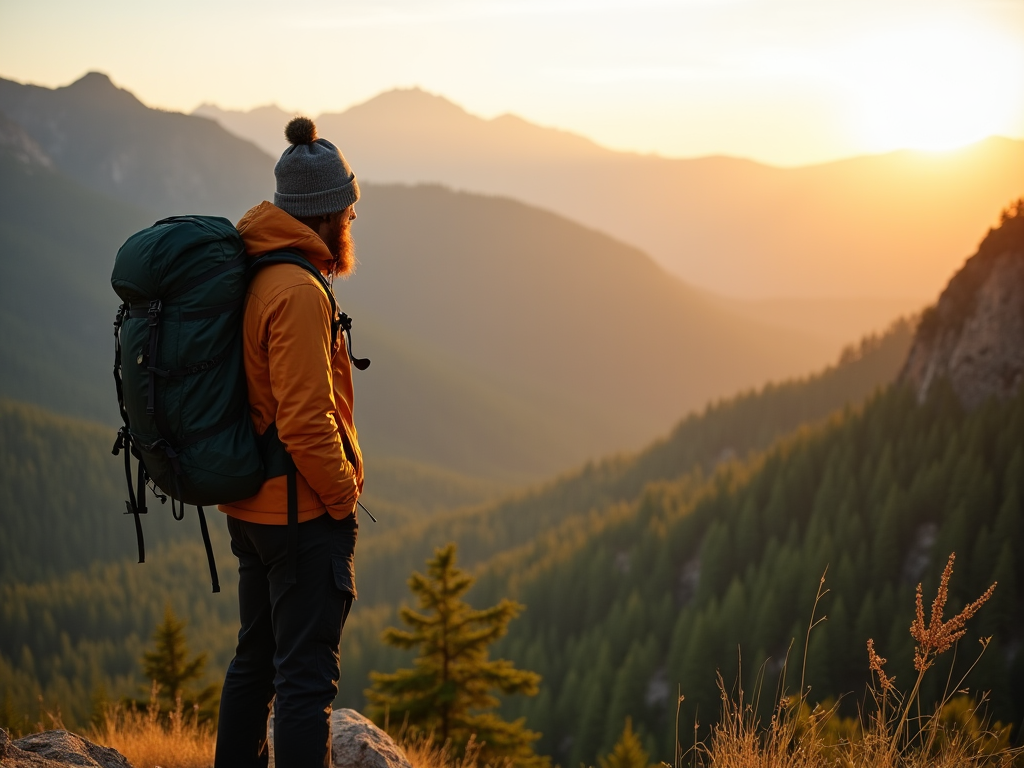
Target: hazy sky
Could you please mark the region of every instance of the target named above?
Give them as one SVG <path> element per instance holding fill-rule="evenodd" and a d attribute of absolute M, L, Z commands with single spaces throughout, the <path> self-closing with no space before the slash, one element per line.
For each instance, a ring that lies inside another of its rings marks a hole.
<path fill-rule="evenodd" d="M 582 133 L 610 147 L 679 156 L 723 153 L 790 165 L 907 146 L 940 150 L 994 134 L 1024 138 L 1024 0 L 373 0 L 305 0 L 301 5 L 269 0 L 180 0 L 174 3 L 139 0 L 0 0 L 0 76 L 50 86 L 65 85 L 90 70 L 102 70 L 149 105 L 189 112 L 204 100 L 229 108 L 247 108 L 273 102 L 312 114 L 341 110 L 392 87 L 417 85 L 445 96 L 483 117 L 512 112 L 529 120 Z"/>

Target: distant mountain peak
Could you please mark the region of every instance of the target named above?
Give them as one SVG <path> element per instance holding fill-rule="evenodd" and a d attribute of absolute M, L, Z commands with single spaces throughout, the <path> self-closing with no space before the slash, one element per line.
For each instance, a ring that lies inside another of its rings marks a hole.
<path fill-rule="evenodd" d="M 108 75 L 102 72 L 96 71 L 91 71 L 69 85 L 64 87 L 71 89 L 97 89 L 120 90 L 112 81 Z"/>
<path fill-rule="evenodd" d="M 64 92 L 74 98 L 103 105 L 119 105 L 124 108 L 146 107 L 131 91 L 117 86 L 106 73 L 95 71 L 90 71 L 77 80 L 66 86 L 55 89 L 55 92 Z"/>
<path fill-rule="evenodd" d="M 212 102 L 204 102 L 194 109 L 190 114 L 216 119 L 222 116 L 237 115 L 268 116 L 285 120 L 295 114 L 284 109 L 275 103 L 258 106 L 243 110 L 225 109 Z"/>
<path fill-rule="evenodd" d="M 460 119 L 481 120 L 483 119 L 469 113 L 462 107 L 443 96 L 426 91 L 417 86 L 409 88 L 397 88 L 385 91 L 361 103 L 349 108 L 346 112 L 353 115 L 363 114 L 376 116 L 380 114 L 398 114 L 407 115 L 413 112 L 420 118 L 449 120 L 453 118 Z"/>
<path fill-rule="evenodd" d="M 989 230 L 977 251 L 952 278 L 936 304 L 924 313 L 901 377 L 914 388 L 922 400 L 935 380 L 947 377 L 961 402 L 970 409 L 992 396 L 1005 397 L 1013 395 L 1024 382 L 1024 201 L 1023 197 L 1004 210 L 999 227 Z"/>

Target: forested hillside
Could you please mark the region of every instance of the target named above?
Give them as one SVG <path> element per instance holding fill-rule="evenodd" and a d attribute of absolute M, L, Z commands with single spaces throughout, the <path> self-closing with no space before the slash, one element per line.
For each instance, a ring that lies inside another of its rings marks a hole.
<path fill-rule="evenodd" d="M 133 524 L 124 515 L 120 464 L 108 457 L 113 430 L 70 421 L 10 402 L 0 414 L 0 434 L 8 444 L 30 446 L 26 452 L 5 451 L 0 482 L 17 496 L 0 507 L 3 531 L 19 532 L 2 540 L 5 553 L 24 540 L 39 550 L 75 551 L 66 568 L 43 569 L 29 557 L 11 561 L 19 564 L 0 585 L 0 620 L 7 629 L 0 641 L 0 686 L 10 695 L 10 712 L 37 717 L 36 694 L 41 691 L 51 707 L 60 702 L 68 724 L 85 722 L 93 708 L 92 693 L 102 689 L 112 696 L 139 693 L 138 657 L 167 602 L 190 623 L 191 647 L 210 652 L 209 682 L 216 682 L 232 652 L 236 629 L 233 564 L 219 515 L 213 519 L 213 536 L 224 593 L 210 595 L 202 546 L 191 511 L 182 523 L 170 522 L 168 510 L 155 504 L 146 525 L 149 553 L 146 565 L 134 564 Z M 482 504 L 501 488 L 407 462 L 369 460 L 368 475 L 376 478 L 363 502 L 382 519 L 377 525 L 362 517 L 357 574 L 360 600 L 345 631 L 341 705 L 360 706 L 369 671 L 391 669 L 403 658 L 378 642 L 379 631 L 394 618 L 394 607 L 405 598 L 405 580 L 437 542 L 460 541 L 464 564 L 475 564 L 484 578 L 478 593 L 517 591 L 531 570 L 517 567 L 524 560 L 543 564 L 568 541 L 583 542 L 605 529 L 647 483 L 712 469 L 722 458 L 753 453 L 802 423 L 818 420 L 848 401 L 858 401 L 894 377 L 910 340 L 911 326 L 902 321 L 883 337 L 866 340 L 835 366 L 814 377 L 771 386 L 716 405 L 681 422 L 670 436 L 639 455 L 611 458 L 499 503 Z M 92 484 L 69 484 L 65 491 L 47 482 L 37 469 L 45 457 L 71 480 L 90 476 Z M 92 526 L 111 533 L 93 563 L 82 530 Z M 463 514 L 457 506 L 476 504 Z"/>
<path fill-rule="evenodd" d="M 138 565 L 133 520 L 124 514 L 126 493 L 122 462 L 109 454 L 115 431 L 109 427 L 60 416 L 26 404 L 0 399 L 0 628 L 0 715 L 38 720 L 37 695 L 42 694 L 50 709 L 60 705 L 69 725 L 86 723 L 101 692 L 116 696 L 141 694 L 138 664 L 141 652 L 167 603 L 190 623 L 188 634 L 194 648 L 210 653 L 209 682 L 218 682 L 233 650 L 237 618 L 235 561 L 230 551 L 222 515 L 213 511 L 210 524 L 223 592 L 211 595 L 206 561 L 194 508 L 188 507 L 184 521 L 173 521 L 169 507 L 150 497 L 150 512 L 143 520 L 148 562 Z M 504 489 L 498 485 L 408 461 L 369 457 L 366 471 L 380 491 L 369 491 L 363 499 L 389 534 L 409 520 L 423 520 L 441 511 L 492 499 Z M 362 670 L 388 665 L 392 656 L 375 641 L 389 608 L 359 611 L 346 656 Z"/>
<path fill-rule="evenodd" d="M 122 559 L 136 551 L 135 530 L 130 518 L 125 517 L 126 486 L 122 463 L 110 455 L 115 433 L 111 428 L 63 417 L 21 403 L 0 399 L 0 584 L 38 581 L 68 574 L 96 562 Z M 154 541 L 166 541 L 180 536 L 185 525 L 167 525 L 171 515 L 155 513 L 145 518 L 145 527 Z"/>
<path fill-rule="evenodd" d="M 915 585 L 923 579 L 926 595 L 933 594 L 948 553 L 958 553 L 947 616 L 998 580 L 995 595 L 974 620 L 957 656 L 957 671 L 964 672 L 979 652 L 978 637 L 994 638 L 969 683 L 972 692 L 991 691 L 991 713 L 1004 723 L 1020 723 L 1024 713 L 1024 656 L 1018 652 L 1024 633 L 1019 552 L 1024 543 L 1024 392 L 1006 404 L 995 400 L 968 414 L 947 386 L 938 386 L 922 406 L 907 386 L 893 386 L 859 409 L 848 409 L 817 429 L 804 429 L 751 462 L 724 465 L 706 485 L 696 477 L 649 488 L 637 501 L 602 520 L 586 537 L 561 537 L 539 561 L 534 555 L 505 560 L 474 598 L 485 602 L 510 592 L 529 607 L 501 646 L 501 652 L 544 675 L 544 691 L 535 699 L 507 703 L 509 715 L 526 715 L 530 727 L 545 732 L 540 747 L 563 765 L 588 764 L 611 747 L 629 715 L 655 755 L 671 756 L 677 685 L 685 696 L 680 721 L 688 739 L 696 716 L 705 725 L 719 710 L 716 669 L 732 687 L 742 649 L 743 685 L 751 692 L 760 667 L 766 663 L 762 715 L 767 713 L 791 641 L 788 691 L 798 687 L 804 637 L 819 579 L 828 567 L 828 593 L 819 610 L 829 618 L 812 632 L 806 671 L 812 702 L 843 696 L 842 712 L 854 716 L 868 680 L 866 640 L 871 637 L 901 685 L 913 681 L 913 644 L 907 628 L 913 618 Z M 941 666 L 922 695 L 925 702 L 935 701 L 948 674 Z"/>

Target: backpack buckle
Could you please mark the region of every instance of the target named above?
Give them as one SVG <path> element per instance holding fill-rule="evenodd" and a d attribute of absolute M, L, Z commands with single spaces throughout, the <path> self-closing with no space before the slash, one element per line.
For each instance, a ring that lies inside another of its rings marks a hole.
<path fill-rule="evenodd" d="M 150 302 L 147 315 L 148 321 L 148 325 L 151 327 L 158 325 L 159 317 L 162 310 L 162 301 L 159 299 L 155 299 Z"/>

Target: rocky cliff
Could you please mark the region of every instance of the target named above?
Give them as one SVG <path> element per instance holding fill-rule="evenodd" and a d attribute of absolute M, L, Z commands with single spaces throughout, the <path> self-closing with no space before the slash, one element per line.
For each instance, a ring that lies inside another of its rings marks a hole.
<path fill-rule="evenodd" d="M 1024 198 L 1003 211 L 1000 226 L 989 231 L 976 252 L 952 278 L 936 304 L 924 313 L 901 376 L 923 400 L 933 382 L 946 377 L 963 404 L 971 409 L 991 397 L 1006 397 L 1016 392 L 1024 378 Z"/>

